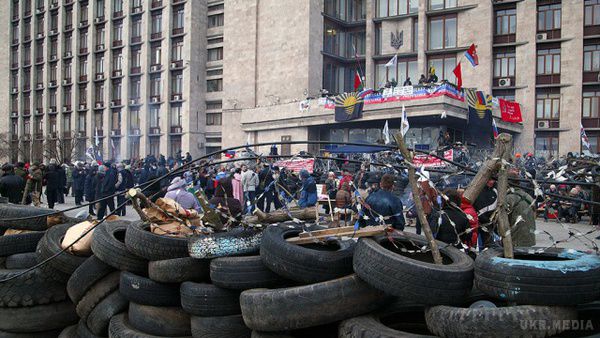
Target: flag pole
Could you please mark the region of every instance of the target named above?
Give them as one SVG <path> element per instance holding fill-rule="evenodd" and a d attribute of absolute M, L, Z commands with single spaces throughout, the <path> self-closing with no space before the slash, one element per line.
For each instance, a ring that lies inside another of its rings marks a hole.
<path fill-rule="evenodd" d="M 361 73 L 364 73 L 361 66 L 359 61 L 358 60 L 358 56 L 356 47 L 354 43 L 352 43 L 352 45 L 354 52 L 354 58 L 358 68 L 359 77 L 360 81 L 363 86 L 363 90 L 365 87 L 365 83 L 364 85 L 363 79 Z M 365 76 L 366 78 L 366 73 Z"/>

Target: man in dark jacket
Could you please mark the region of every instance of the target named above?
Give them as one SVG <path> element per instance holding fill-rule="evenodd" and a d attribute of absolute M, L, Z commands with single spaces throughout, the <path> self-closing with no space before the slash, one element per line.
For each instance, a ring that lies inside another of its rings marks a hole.
<path fill-rule="evenodd" d="M 443 192 L 448 197 L 448 201 L 443 200 L 443 206 L 441 212 L 434 211 L 431 215 L 429 220 L 433 231 L 436 235 L 436 239 L 455 246 L 461 248 L 460 240 L 464 241 L 468 240 L 468 236 L 462 233 L 469 228 L 469 221 L 465 214 L 460 207 L 462 202 L 460 194 L 454 189 L 449 189 Z M 460 239 L 458 235 L 461 235 Z"/>
<path fill-rule="evenodd" d="M 267 162 L 259 173 L 259 186 L 257 189 L 257 196 L 262 196 L 257 202 L 256 206 L 261 210 L 268 213 L 270 209 L 273 198 L 272 199 L 272 190 L 265 192 L 265 190 L 273 180 L 272 170 Z M 267 201 L 267 205 L 265 207 L 265 201 Z M 271 196 L 267 196 L 270 194 Z"/>
<path fill-rule="evenodd" d="M 95 201 L 96 197 L 96 179 L 98 166 L 91 166 L 87 173 L 85 180 L 84 187 L 85 197 L 87 202 Z M 94 208 L 94 204 L 89 204 L 89 213 L 91 216 L 95 216 Z"/>
<path fill-rule="evenodd" d="M 86 174 L 87 174 L 82 162 L 77 162 L 76 166 L 72 171 L 73 185 L 73 189 L 75 197 L 75 205 L 81 205 L 83 198 L 85 186 Z"/>
<path fill-rule="evenodd" d="M 111 213 L 115 208 L 114 201 L 114 197 L 105 198 L 114 194 L 115 194 L 116 190 L 117 182 L 118 178 L 117 171 L 110 163 L 107 163 L 99 168 L 99 173 L 101 169 L 104 173 L 104 177 L 102 181 L 99 186 L 100 190 L 100 194 L 99 197 L 103 199 L 99 202 L 98 219 L 102 219 L 105 215 L 107 206 Z"/>
<path fill-rule="evenodd" d="M 59 170 L 57 165 L 56 160 L 52 159 L 49 164 L 46 172 L 44 178 L 46 182 L 46 192 L 48 203 L 48 208 L 53 209 L 56 202 L 57 202 L 59 193 L 60 185 L 62 181 Z"/>
<path fill-rule="evenodd" d="M 394 228 L 402 231 L 404 229 L 405 221 L 403 213 L 403 207 L 402 202 L 399 197 L 393 194 L 394 182 L 394 175 L 386 174 L 381 178 L 380 185 L 380 189 L 370 194 L 365 201 L 370 209 L 365 210 L 366 215 L 368 216 L 367 225 L 380 225 L 380 216 L 384 217 L 385 224 L 391 224 Z"/>
<path fill-rule="evenodd" d="M 25 183 L 23 179 L 15 174 L 14 171 L 13 166 L 9 164 L 5 164 L 2 168 L 4 173 L 0 179 L 0 195 L 4 197 L 8 198 L 10 203 L 19 204 L 22 198 L 24 189 L 25 187 Z"/>
<path fill-rule="evenodd" d="M 478 214 L 480 226 L 479 233 L 479 247 L 487 247 L 493 243 L 493 227 L 491 223 L 491 217 L 496 209 L 497 207 L 497 203 L 498 193 L 496 187 L 496 181 L 491 178 L 476 199 L 473 205 Z"/>
<path fill-rule="evenodd" d="M 14 170 L 15 174 L 16 175 L 22 178 L 24 182 L 26 181 L 27 177 L 27 171 L 25 168 L 25 163 L 21 162 L 18 162 Z"/>
<path fill-rule="evenodd" d="M 57 191 L 57 203 L 60 204 L 64 204 L 64 196 L 66 184 L 66 172 L 64 168 L 60 165 L 57 164 L 56 167 L 59 179 L 59 183 Z"/>

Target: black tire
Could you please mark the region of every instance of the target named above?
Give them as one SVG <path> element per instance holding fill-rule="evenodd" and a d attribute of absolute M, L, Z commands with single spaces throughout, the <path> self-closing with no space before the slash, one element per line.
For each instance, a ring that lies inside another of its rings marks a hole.
<path fill-rule="evenodd" d="M 90 331 L 86 324 L 85 320 L 80 320 L 77 326 L 77 334 L 78 338 L 100 338 L 102 337 L 96 335 Z"/>
<path fill-rule="evenodd" d="M 95 256 L 91 256 L 73 272 L 67 283 L 67 291 L 69 296 L 73 303 L 77 304 L 89 289 L 96 283 L 104 277 L 115 270 L 115 269 L 105 263 Z"/>
<path fill-rule="evenodd" d="M 244 290 L 256 288 L 275 288 L 293 284 L 294 283 L 276 274 L 267 268 L 263 263 L 260 256 L 249 256 L 247 257 L 226 257 L 213 259 L 210 264 L 210 278 L 213 284 L 219 287 L 229 289 Z"/>
<path fill-rule="evenodd" d="M 57 212 L 54 210 L 45 208 L 11 204 L 0 204 L 0 227 L 24 230 L 43 231 L 48 229 L 47 219 L 47 215 L 55 213 Z M 29 219 L 21 219 L 13 221 L 9 221 L 6 219 L 24 218 L 32 216 L 40 216 Z"/>
<path fill-rule="evenodd" d="M 91 312 L 98 304 L 101 301 L 111 293 L 119 288 L 120 272 L 113 272 L 103 278 L 88 290 L 82 299 L 77 303 L 76 310 L 77 313 L 81 319 L 86 320 L 88 316 Z"/>
<path fill-rule="evenodd" d="M 111 318 L 114 316 L 127 310 L 129 303 L 117 290 L 112 293 L 102 300 L 90 313 L 86 322 L 87 326 L 91 332 L 99 336 L 108 336 L 108 326 Z"/>
<path fill-rule="evenodd" d="M 114 338 L 162 338 L 164 337 L 150 335 L 136 330 L 129 323 L 125 314 L 122 314 L 115 316 L 111 319 L 109 327 L 109 337 Z M 176 338 L 191 338 L 191 336 L 181 336 Z"/>
<path fill-rule="evenodd" d="M 63 301 L 67 299 L 67 295 L 64 284 L 59 282 L 51 275 L 40 269 L 35 269 L 6 282 L 0 283 L 0 307 L 16 307 L 40 305 Z M 15 276 L 25 270 L 0 270 L 0 279 L 6 279 Z"/>
<path fill-rule="evenodd" d="M 58 337 L 59 338 L 79 338 L 77 334 L 77 325 L 71 325 L 73 326 L 69 326 L 63 329 Z"/>
<path fill-rule="evenodd" d="M 147 278 L 141 277 L 129 272 L 121 272 L 120 284 L 119 289 L 122 295 L 130 301 L 140 304 L 155 306 L 180 306 L 180 301 L 179 284 L 168 284 L 158 283 Z"/>
<path fill-rule="evenodd" d="M 24 253 L 16 254 L 6 257 L 5 265 L 7 269 L 27 269 L 32 267 L 37 264 L 37 254 L 34 252 Z"/>
<path fill-rule="evenodd" d="M 302 230 L 280 226 L 271 226 L 264 230 L 260 251 L 260 256 L 265 266 L 279 275 L 301 283 L 314 283 L 338 278 L 352 273 L 352 258 L 355 245 L 340 248 L 338 243 L 331 242 L 327 245 L 314 244 L 301 246 L 288 243 L 285 239 L 299 234 Z"/>
<path fill-rule="evenodd" d="M 39 332 L 31 333 L 17 333 L 4 331 L 0 331 L 0 338 L 54 338 L 58 337 L 60 338 L 59 335 L 61 334 L 61 330 L 52 330 L 50 331 Z M 71 337 L 75 338 L 79 338 L 76 335 Z"/>
<path fill-rule="evenodd" d="M 251 338 L 295 338 L 292 336 L 284 333 L 272 332 L 262 332 L 253 330 L 251 334 Z"/>
<path fill-rule="evenodd" d="M 241 293 L 240 302 L 244 321 L 249 328 L 259 331 L 285 331 L 311 327 L 334 322 L 356 316 L 373 311 L 386 303 L 389 299 L 384 293 L 371 287 L 354 275 L 320 283 L 296 287 L 269 290 L 265 289 L 248 290 Z"/>
<path fill-rule="evenodd" d="M 223 289 L 210 284 L 187 282 L 181 283 L 181 304 L 184 310 L 188 313 L 195 316 L 227 316 L 241 313 L 239 296 L 241 295 L 239 291 Z"/>
<path fill-rule="evenodd" d="M 352 318 L 342 321 L 339 326 L 339 338 L 395 338 L 399 337 L 412 338 L 436 337 L 432 335 L 420 334 L 402 331 L 384 325 L 377 316 L 369 315 Z"/>
<path fill-rule="evenodd" d="M 232 228 L 225 232 L 220 232 L 207 235 L 196 236 L 189 239 L 188 246 L 188 250 L 191 257 L 199 259 L 211 259 L 221 257 L 258 254 L 261 244 L 262 234 L 262 229 L 245 227 Z"/>
<path fill-rule="evenodd" d="M 191 330 L 190 315 L 186 313 L 179 307 L 156 307 L 138 304 L 133 302 L 129 304 L 128 319 L 131 326 L 140 331 L 153 335 L 170 337 L 173 336 L 187 336 L 191 335 Z"/>
<path fill-rule="evenodd" d="M 20 234 L 4 236 L 0 236 L 0 256 L 3 257 L 21 253 L 27 253 L 36 251 L 37 245 L 40 240 L 44 236 L 45 232 L 41 231 L 35 232 L 29 232 Z"/>
<path fill-rule="evenodd" d="M 251 338 L 251 331 L 244 323 L 241 315 L 231 315 L 233 316 L 211 317 L 191 317 L 191 321 L 192 337 L 211 338 L 218 338 L 222 337 L 235 338 Z"/>
<path fill-rule="evenodd" d="M 208 282 L 210 273 L 210 260 L 201 260 L 188 257 L 148 262 L 148 272 L 149 278 L 155 281 L 163 283 L 181 283 L 186 281 L 201 282 Z"/>
<path fill-rule="evenodd" d="M 443 337 L 480 337 L 484 338 L 503 337 L 547 337 L 562 332 L 561 325 L 556 326 L 552 323 L 575 320 L 577 319 L 577 312 L 575 308 L 525 305 L 519 306 L 492 308 L 460 308 L 448 306 L 436 306 L 426 309 L 426 319 L 428 327 L 433 333 Z M 542 327 L 541 322 L 548 324 Z"/>
<path fill-rule="evenodd" d="M 437 265 L 433 263 L 432 256 L 430 252 L 412 254 L 403 252 L 396 248 L 394 244 L 401 248 L 416 249 L 426 246 L 428 242 L 425 237 L 408 233 L 390 235 L 394 239 L 394 243 L 389 242 L 388 237 L 361 238 L 358 242 L 353 261 L 354 269 L 359 277 L 372 286 L 389 294 L 400 297 L 405 300 L 412 301 L 422 304 L 461 304 L 472 289 L 473 279 L 473 261 L 469 256 L 455 248 L 439 242 L 440 252 L 445 261 L 444 265 Z"/>
<path fill-rule="evenodd" d="M 125 240 L 129 225 L 131 225 L 131 222 L 121 221 L 105 222 L 95 229 L 91 246 L 94 253 L 99 259 L 119 270 L 132 272 L 141 275 L 146 275 L 148 265 L 146 260 L 135 255 L 126 248 L 125 244 Z"/>
<path fill-rule="evenodd" d="M 0 308 L 0 330 L 12 332 L 30 333 L 57 330 L 78 322 L 78 318 L 72 303 L 69 301 L 45 305 L 41 305 L 29 307 L 13 308 Z"/>
<path fill-rule="evenodd" d="M 600 257 L 571 250 L 554 248 L 548 249 L 532 248 L 514 248 L 515 259 L 504 259 L 502 251 L 490 249 L 485 251 L 478 256 L 475 263 L 475 284 L 477 288 L 489 296 L 504 301 L 533 305 L 572 305 L 581 304 L 593 301 L 600 297 Z M 544 251 L 539 253 L 528 253 L 537 251 Z"/>
<path fill-rule="evenodd" d="M 150 226 L 142 222 L 134 222 L 130 224 L 126 234 L 125 241 L 127 249 L 136 255 L 144 258 L 150 261 L 164 260 L 189 256 L 188 251 L 188 239 L 157 235 L 149 231 Z"/>
<path fill-rule="evenodd" d="M 37 246 L 38 262 L 40 262 L 49 258 L 62 251 L 61 242 L 66 232 L 73 224 L 62 224 L 54 226 L 48 230 Z M 66 252 L 62 252 L 56 257 L 49 261 L 47 264 L 51 267 L 70 276 L 87 258 L 86 256 L 77 256 Z"/>

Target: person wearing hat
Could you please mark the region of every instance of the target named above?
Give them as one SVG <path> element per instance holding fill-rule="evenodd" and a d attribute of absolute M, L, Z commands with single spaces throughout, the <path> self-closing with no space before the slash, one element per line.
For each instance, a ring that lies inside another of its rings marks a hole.
<path fill-rule="evenodd" d="M 300 197 L 298 201 L 298 206 L 301 208 L 305 208 L 315 206 L 317 202 L 317 192 L 316 183 L 313 177 L 309 173 L 305 168 L 300 171 L 300 176 L 302 183 L 302 188 L 300 192 Z"/>
<path fill-rule="evenodd" d="M 2 168 L 3 173 L 0 179 L 0 196 L 8 198 L 10 203 L 19 204 L 21 200 L 25 186 L 25 183 L 23 179 L 15 174 L 13 166 L 9 164 L 5 164 Z"/>
<path fill-rule="evenodd" d="M 75 205 L 81 205 L 83 198 L 85 186 L 85 180 L 87 173 L 84 167 L 82 162 L 78 161 L 75 167 L 71 172 L 72 180 L 72 184 L 73 192 L 75 196 Z"/>
<path fill-rule="evenodd" d="M 550 213 L 554 213 L 558 211 L 559 209 L 559 202 L 556 196 L 552 196 L 547 194 L 559 195 L 559 192 L 555 184 L 551 184 L 546 192 L 545 191 L 546 197 L 544 215 L 543 214 L 545 222 L 546 221 L 548 220 L 548 216 Z"/>
<path fill-rule="evenodd" d="M 186 181 L 180 177 L 174 177 L 171 182 L 167 189 L 165 197 L 173 200 L 177 202 L 182 207 L 186 209 L 193 209 L 197 211 L 201 211 L 201 207 L 198 201 L 194 195 L 185 189 L 187 185 Z"/>
<path fill-rule="evenodd" d="M 61 191 L 59 189 L 62 181 L 61 174 L 58 169 L 57 162 L 55 159 L 51 159 L 48 166 L 47 171 L 44 176 L 44 180 L 46 181 L 46 192 L 49 209 L 53 209 L 56 202 L 58 202 L 58 195 Z"/>
<path fill-rule="evenodd" d="M 40 204 L 40 192 L 42 188 L 43 178 L 43 172 L 39 165 L 39 163 L 35 162 L 28 168 L 27 183 L 26 181 L 25 191 L 22 198 L 21 204 L 26 204 L 30 203 L 29 201 L 33 202 L 34 206 L 38 207 Z"/>
<path fill-rule="evenodd" d="M 394 183 L 394 176 L 390 174 L 386 174 L 381 178 L 380 185 L 380 189 L 370 194 L 366 199 L 366 204 L 371 207 L 365 211 L 368 216 L 367 225 L 380 225 L 380 217 L 384 217 L 384 222 L 387 224 L 391 224 L 393 228 L 403 231 L 405 225 L 405 221 L 403 213 L 403 207 L 401 199 L 393 193 Z"/>

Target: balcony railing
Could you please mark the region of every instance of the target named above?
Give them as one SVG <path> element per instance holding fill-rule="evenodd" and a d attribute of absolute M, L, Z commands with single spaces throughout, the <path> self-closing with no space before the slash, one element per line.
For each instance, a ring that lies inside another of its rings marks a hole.
<path fill-rule="evenodd" d="M 140 74 L 141 72 L 141 67 L 137 66 L 135 67 L 131 67 L 130 70 L 130 74 L 132 75 L 136 74 Z"/>
<path fill-rule="evenodd" d="M 182 132 L 182 127 L 180 126 L 171 126 L 170 129 L 170 133 L 173 134 L 181 134 Z"/>
<path fill-rule="evenodd" d="M 149 134 L 152 135 L 160 135 L 160 127 L 150 127 L 149 130 Z"/>
<path fill-rule="evenodd" d="M 82 54 L 86 54 L 88 53 L 88 49 L 87 47 L 83 47 L 79 49 L 79 54 L 84 55 Z"/>
<path fill-rule="evenodd" d="M 152 33 L 151 36 L 151 40 L 154 40 L 162 38 L 162 32 L 155 32 L 157 33 Z"/>
<path fill-rule="evenodd" d="M 151 8 L 153 9 L 157 8 L 162 7 L 162 0 L 153 0 L 151 4 Z"/>
<path fill-rule="evenodd" d="M 172 35 L 180 35 L 184 33 L 184 28 L 182 27 L 180 28 L 173 28 L 172 33 Z"/>
<path fill-rule="evenodd" d="M 88 81 L 87 75 L 83 75 L 79 76 L 79 82 L 84 82 Z"/>
<path fill-rule="evenodd" d="M 132 44 L 141 43 L 142 41 L 142 37 L 140 36 L 135 36 L 131 37 L 131 42 Z"/>
<path fill-rule="evenodd" d="M 112 42 L 112 46 L 115 47 L 119 47 L 123 46 L 123 41 L 121 40 L 115 40 Z"/>

